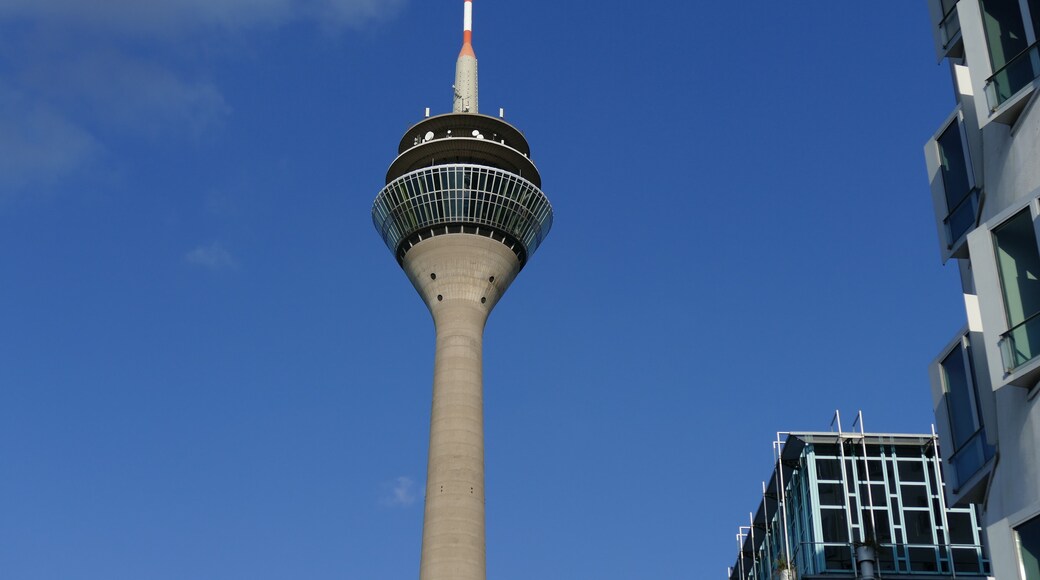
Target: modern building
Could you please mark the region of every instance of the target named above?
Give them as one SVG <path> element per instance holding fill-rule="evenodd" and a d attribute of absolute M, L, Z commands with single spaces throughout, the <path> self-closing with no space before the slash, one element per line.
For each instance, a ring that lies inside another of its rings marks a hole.
<path fill-rule="evenodd" d="M 1040 32 L 1040 0 L 929 0 L 937 59 L 949 67 L 956 105 L 924 147 L 933 200 L 941 261 L 959 269 L 967 322 L 938 353 L 930 368 L 933 398 L 951 506 L 966 506 L 979 501 L 995 577 L 1004 580 L 1040 580 L 1040 403 L 1036 398 L 1040 376 L 1040 253 L 1037 218 L 1040 212 Z"/>
<path fill-rule="evenodd" d="M 774 467 L 768 483 L 763 483 L 763 498 L 737 535 L 739 551 L 735 564 L 729 569 L 728 580 L 817 580 L 846 578 L 902 580 L 988 577 L 991 567 L 984 545 L 976 506 L 948 508 L 946 502 L 936 435 L 850 433 L 841 431 L 839 418 L 837 432 L 780 432 L 774 445 Z"/>
<path fill-rule="evenodd" d="M 421 580 L 484 580 L 486 571 L 482 364 L 483 332 L 488 315 L 549 232 L 554 212 L 542 191 L 540 175 L 531 158 L 527 140 L 520 131 L 500 118 L 478 114 L 477 62 L 472 45 L 472 2 L 465 0 L 463 47 L 457 59 L 453 112 L 425 118 L 406 131 L 386 175 L 386 186 L 376 197 L 372 211 L 375 227 L 432 313 L 436 333 L 431 423 L 420 570 Z"/>

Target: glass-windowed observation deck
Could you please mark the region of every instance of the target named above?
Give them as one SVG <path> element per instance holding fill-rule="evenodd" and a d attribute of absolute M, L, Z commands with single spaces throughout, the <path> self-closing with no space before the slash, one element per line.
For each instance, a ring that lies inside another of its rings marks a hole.
<path fill-rule="evenodd" d="M 426 119 L 408 130 L 401 142 L 398 156 L 388 169 L 386 185 L 375 198 L 372 210 L 374 225 L 388 247 L 400 262 L 413 246 L 430 237 L 447 234 L 475 234 L 495 239 L 510 247 L 516 255 L 522 267 L 548 234 L 553 221 L 553 210 L 546 196 L 540 189 L 540 175 L 530 158 L 526 140 L 518 130 L 498 118 L 464 113 L 443 115 Z"/>

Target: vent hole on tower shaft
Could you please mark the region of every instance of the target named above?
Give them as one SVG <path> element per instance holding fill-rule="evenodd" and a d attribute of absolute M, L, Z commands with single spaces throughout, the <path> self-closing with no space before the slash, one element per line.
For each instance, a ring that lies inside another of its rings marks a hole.
<path fill-rule="evenodd" d="M 437 295 L 437 299 L 438 301 L 442 301 L 443 300 L 443 296 L 441 295 Z"/>
<path fill-rule="evenodd" d="M 486 297 L 482 297 L 481 299 L 481 303 L 483 304 L 486 303 L 487 300 Z"/>
<path fill-rule="evenodd" d="M 494 276 L 490 276 L 488 280 L 491 284 L 492 283 L 495 281 L 495 277 Z"/>
<path fill-rule="evenodd" d="M 437 276 L 436 275 L 435 273 L 431 273 L 430 276 L 431 280 L 435 280 Z"/>

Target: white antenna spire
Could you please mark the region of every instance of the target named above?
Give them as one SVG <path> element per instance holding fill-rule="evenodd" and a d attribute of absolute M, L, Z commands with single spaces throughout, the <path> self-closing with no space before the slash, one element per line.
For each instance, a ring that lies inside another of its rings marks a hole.
<path fill-rule="evenodd" d="M 463 44 L 456 65 L 456 77 L 455 82 L 453 112 L 458 113 L 477 113 L 479 109 L 478 104 L 477 61 L 472 45 L 472 0 L 464 0 L 464 29 Z"/>

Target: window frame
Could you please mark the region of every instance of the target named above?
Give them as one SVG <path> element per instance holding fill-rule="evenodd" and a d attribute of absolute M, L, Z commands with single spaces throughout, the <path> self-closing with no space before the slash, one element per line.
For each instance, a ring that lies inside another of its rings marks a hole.
<path fill-rule="evenodd" d="M 1024 210 L 1029 210 L 1040 253 L 1040 234 L 1037 216 L 1040 211 L 1040 187 L 980 224 L 968 236 L 966 245 L 972 261 L 972 271 L 979 310 L 979 332 L 983 329 L 981 346 L 977 339 L 972 347 L 983 349 L 990 388 L 995 391 L 1009 385 L 1030 389 L 1040 378 L 1040 356 L 1036 356 L 1010 369 L 1005 367 L 1002 339 L 1011 329 L 1008 322 L 1003 289 L 997 258 L 997 248 L 994 231 Z"/>
<path fill-rule="evenodd" d="M 965 333 L 959 338 L 954 346 L 946 351 L 939 362 L 940 372 L 940 381 L 951 431 L 951 443 L 954 443 L 951 458 L 957 454 L 960 450 L 969 445 L 971 441 L 981 430 L 985 428 L 985 424 L 980 403 L 980 395 L 978 391 L 978 383 L 972 358 L 973 354 L 972 347 L 970 343 L 970 333 Z M 952 356 L 958 349 L 962 354 L 962 363 L 964 368 L 973 420 L 975 425 L 972 434 L 968 436 L 960 446 L 956 446 L 956 437 L 953 427 L 953 414 L 948 396 L 951 390 L 946 374 L 944 362 Z"/>
<path fill-rule="evenodd" d="M 1007 70 L 1010 65 L 1019 58 L 1032 59 L 1029 53 L 1040 50 L 1038 46 L 1038 37 L 1040 33 L 1035 28 L 1028 0 L 1017 0 L 1024 35 L 1025 47 L 1018 53 L 1008 58 L 1004 64 L 998 68 L 994 66 L 991 45 L 990 31 L 985 25 L 985 0 L 978 0 L 979 12 L 981 17 L 983 38 L 985 43 L 986 63 L 988 67 L 988 73 L 983 84 L 984 89 L 983 93 L 987 108 L 991 116 L 995 116 L 997 112 L 1011 107 L 1011 103 L 1015 102 L 1017 96 L 1036 86 L 1039 76 L 1035 73 L 1031 81 L 1009 95 L 1002 101 L 994 104 L 994 79 Z"/>
<path fill-rule="evenodd" d="M 1025 525 L 1036 522 L 1040 522 L 1040 507 L 1034 506 L 1032 508 L 1028 508 L 1009 518 L 1008 523 L 1017 566 L 1017 570 L 1020 580 L 1034 580 L 1026 576 L 1026 572 L 1021 550 L 1021 538 L 1018 530 Z"/>
<path fill-rule="evenodd" d="M 976 180 L 969 143 L 965 127 L 963 110 L 959 107 L 949 120 L 941 126 L 933 139 L 938 170 L 936 176 L 943 194 L 942 199 L 945 215 L 942 219 L 947 250 L 951 250 L 966 238 L 967 234 L 978 225 L 980 202 L 980 189 Z M 950 207 L 947 183 L 942 169 L 943 149 L 940 139 L 956 124 L 960 140 L 963 165 L 968 184 L 968 189 L 964 196 L 954 207 Z M 973 210 L 975 224 L 955 238 L 952 231 L 951 220 L 954 211 L 960 209 L 966 203 L 970 203 Z"/>

